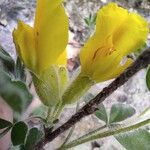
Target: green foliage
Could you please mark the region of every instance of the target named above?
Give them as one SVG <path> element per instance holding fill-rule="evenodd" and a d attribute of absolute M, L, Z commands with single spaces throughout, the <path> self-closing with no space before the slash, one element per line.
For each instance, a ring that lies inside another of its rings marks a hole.
<path fill-rule="evenodd" d="M 26 84 L 21 81 L 14 81 L 10 78 L 11 77 L 7 75 L 6 72 L 5 72 L 0 69 L 0 95 L 9 106 L 16 112 L 21 113 L 26 110 L 29 105 L 30 104 L 32 100 L 32 96 L 28 90 L 28 87 L 27 89 Z"/>
<path fill-rule="evenodd" d="M 147 87 L 150 91 L 150 67 L 149 65 L 146 76 L 146 81 Z"/>
<path fill-rule="evenodd" d="M 90 27 L 90 26 L 94 26 L 96 23 L 96 17 L 98 16 L 94 15 L 93 16 L 90 12 L 90 15 L 86 18 L 84 18 L 84 23 L 85 21 L 86 25 Z"/>
<path fill-rule="evenodd" d="M 25 82 L 26 81 L 25 68 L 19 57 L 17 57 L 15 68 L 15 78 L 18 80 L 24 81 Z"/>
<path fill-rule="evenodd" d="M 36 128 L 31 128 L 28 133 L 25 144 L 25 149 L 28 150 L 32 150 L 32 146 L 39 140 L 41 136 L 41 132 Z"/>
<path fill-rule="evenodd" d="M 0 68 L 9 73 L 9 74 L 13 74 L 14 72 L 15 63 L 11 56 L 0 46 Z"/>
<path fill-rule="evenodd" d="M 23 122 L 21 121 L 19 122 L 17 122 L 13 127 L 11 133 L 11 140 L 14 146 L 15 146 L 19 145 L 24 144 L 26 136 L 28 129 L 27 125 Z"/>
<path fill-rule="evenodd" d="M 24 145 L 17 145 L 19 146 L 15 146 L 11 147 L 11 150 L 25 150 L 25 149 Z"/>
<path fill-rule="evenodd" d="M 122 121 L 123 121 L 128 118 L 134 115 L 135 113 L 135 109 L 129 105 L 123 104 L 116 104 L 112 105 L 111 110 L 109 116 L 108 115 L 108 114 L 104 105 L 102 104 L 99 105 L 99 110 L 97 110 L 95 114 L 98 119 L 99 117 L 99 119 L 104 121 L 107 124 L 116 123 Z"/>
<path fill-rule="evenodd" d="M 98 109 L 95 113 L 96 117 L 103 121 L 107 124 L 108 122 L 108 116 L 104 105 L 102 104 L 100 104 L 98 108 L 99 110 Z"/>
<path fill-rule="evenodd" d="M 13 110 L 16 114 L 16 112 L 21 114 L 24 110 L 25 111 L 31 102 L 32 100 L 32 96 L 29 91 L 25 83 L 25 74 L 24 67 L 22 64 L 22 63 L 18 57 L 16 63 L 15 62 L 11 56 L 0 46 L 0 88 L 0 95 L 3 99 Z"/>
<path fill-rule="evenodd" d="M 92 93 L 88 93 L 83 96 L 83 101 L 84 99 L 85 103 L 87 103 L 95 97 Z"/>
<path fill-rule="evenodd" d="M 21 122 L 17 122 L 13 127 L 11 133 L 11 138 L 13 146 L 12 149 L 15 150 L 32 150 L 33 145 L 40 139 L 43 135 L 42 131 L 41 131 L 37 128 L 34 127 L 29 130 L 28 131 L 28 127 L 25 122 L 19 121 Z"/>
<path fill-rule="evenodd" d="M 8 74 L 12 77 L 16 79 L 16 80 L 20 80 L 24 82 L 25 82 L 26 78 L 25 72 L 25 68 L 23 64 L 19 58 L 18 56 L 16 61 L 16 63 L 13 59 L 0 45 L 0 66 L 1 70 L 2 70 Z"/>
<path fill-rule="evenodd" d="M 122 121 L 134 115 L 135 113 L 135 109 L 129 105 L 123 104 L 115 104 L 111 107 L 110 116 L 109 123 L 113 123 Z"/>
<path fill-rule="evenodd" d="M 121 144 L 128 150 L 150 150 L 150 133 L 147 131 L 143 129 L 139 129 L 139 130 L 132 131 L 127 133 L 120 134 L 114 137 L 118 140 L 118 142 Z"/>
<path fill-rule="evenodd" d="M 42 118 L 46 118 L 47 113 L 48 109 L 48 107 L 42 104 L 41 105 L 37 107 L 32 111 L 31 115 L 33 116 L 37 116 Z"/>
<path fill-rule="evenodd" d="M 8 121 L 1 118 L 0 119 L 0 129 L 1 129 L 12 126 L 12 123 Z"/>

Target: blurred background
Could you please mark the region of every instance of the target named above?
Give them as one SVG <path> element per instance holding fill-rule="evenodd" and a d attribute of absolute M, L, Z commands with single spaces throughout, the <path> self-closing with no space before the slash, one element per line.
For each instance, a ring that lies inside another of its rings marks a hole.
<path fill-rule="evenodd" d="M 146 18 L 150 24 L 150 0 L 65 0 L 64 3 L 65 8 L 69 17 L 70 25 L 69 37 L 68 50 L 68 70 L 71 72 L 76 69 L 79 65 L 79 59 L 78 55 L 82 46 L 83 46 L 85 42 L 94 31 L 94 23 L 97 10 L 101 7 L 109 2 L 115 2 L 131 11 L 137 12 Z M 31 25 L 33 24 L 36 1 L 34 0 L 0 0 L 0 43 L 9 53 L 15 60 L 16 56 L 15 50 L 12 38 L 12 31 L 16 26 L 18 20 L 22 20 L 27 23 Z M 142 70 L 131 79 L 122 87 L 118 90 L 103 103 L 109 111 L 112 104 L 117 103 L 129 104 L 135 108 L 138 115 L 141 112 L 146 108 L 150 107 L 150 93 L 147 88 L 145 83 L 146 69 Z M 89 143 L 73 148 L 75 150 L 81 149 L 84 150 L 125 150 L 113 137 L 111 138 L 106 138 L 106 139 Z M 78 136 L 90 131 L 95 128 L 100 126 L 102 124 L 95 116 L 91 116 L 84 119 L 77 125 L 73 138 L 77 138 Z M 1 99 L 0 104 L 0 117 L 10 120 L 12 119 L 12 111 Z M 74 112 L 74 106 L 69 106 L 71 107 L 66 108 L 62 116 L 62 122 L 71 116 Z M 104 87 L 109 83 L 109 81 L 104 83 L 99 84 L 93 87 L 89 92 L 95 95 Z M 9 142 L 4 141 L 10 139 L 8 134 L 4 139 L 0 140 L 0 150 L 6 150 L 9 144 Z M 60 143 L 64 137 L 62 134 L 51 146 L 47 146 L 47 149 L 54 149 L 55 146 Z M 40 103 L 35 95 L 34 101 L 31 106 L 29 111 L 40 104 Z M 147 45 L 150 46 L 150 35 L 147 41 Z"/>

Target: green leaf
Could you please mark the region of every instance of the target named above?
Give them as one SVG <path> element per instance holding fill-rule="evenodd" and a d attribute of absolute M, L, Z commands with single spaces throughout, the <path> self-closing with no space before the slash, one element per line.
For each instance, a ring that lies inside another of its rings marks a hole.
<path fill-rule="evenodd" d="M 25 148 L 23 144 L 22 145 L 14 146 L 11 147 L 11 150 L 28 150 L 26 149 Z"/>
<path fill-rule="evenodd" d="M 15 69 L 15 78 L 21 80 L 21 81 L 25 81 L 26 80 L 25 69 L 25 68 L 19 57 L 17 57 L 17 59 Z"/>
<path fill-rule="evenodd" d="M 150 90 L 150 68 L 149 66 L 147 71 L 146 78 L 146 84 L 148 89 Z"/>
<path fill-rule="evenodd" d="M 90 24 L 89 20 L 90 19 L 86 18 L 84 20 L 87 26 L 91 25 Z"/>
<path fill-rule="evenodd" d="M 92 24 L 95 25 L 96 23 L 97 15 L 94 15 L 93 17 Z"/>
<path fill-rule="evenodd" d="M 37 107 L 32 111 L 31 116 L 37 116 L 42 118 L 45 119 L 47 114 L 48 108 L 48 107 L 42 104 L 43 105 L 41 105 Z"/>
<path fill-rule="evenodd" d="M 133 116 L 135 113 L 135 109 L 129 105 L 121 104 L 115 104 L 111 107 L 110 116 L 109 123 L 119 122 L 124 120 L 128 118 L 129 117 Z"/>
<path fill-rule="evenodd" d="M 85 21 L 86 25 L 90 27 L 96 24 L 96 21 L 97 15 L 93 15 L 90 13 L 89 17 L 84 18 L 84 23 Z"/>
<path fill-rule="evenodd" d="M 25 109 L 26 110 L 29 105 L 32 101 L 32 96 L 29 92 L 25 84 L 26 83 L 24 83 L 20 81 L 12 81 L 10 77 L 3 71 L 0 68 L 0 95 L 9 106 L 16 112 L 22 113 Z"/>
<path fill-rule="evenodd" d="M 89 17 L 90 22 L 92 19 L 92 14 L 90 12 Z"/>
<path fill-rule="evenodd" d="M 103 121 L 107 124 L 108 120 L 108 118 L 106 110 L 104 105 L 102 104 L 100 104 L 98 108 L 99 110 L 98 109 L 95 113 L 96 117 Z"/>
<path fill-rule="evenodd" d="M 86 95 L 82 97 L 85 103 L 87 103 L 95 97 L 92 93 L 86 93 L 88 94 L 84 94 Z"/>
<path fill-rule="evenodd" d="M 140 130 L 136 130 L 131 132 L 120 134 L 116 136 L 115 137 L 121 145 L 122 145 L 128 150 L 150 150 L 150 133 L 147 131 L 143 129 L 138 129 Z"/>
<path fill-rule="evenodd" d="M 26 150 L 24 146 L 25 145 L 20 145 L 19 148 L 19 150 Z"/>
<path fill-rule="evenodd" d="M 12 128 L 10 127 L 7 128 L 0 133 L 0 139 L 8 133 L 8 131 Z"/>
<path fill-rule="evenodd" d="M 8 121 L 1 118 L 0 119 L 0 129 L 1 129 L 12 126 L 12 123 Z"/>
<path fill-rule="evenodd" d="M 11 72 L 11 74 L 14 70 L 15 63 L 11 56 L 0 46 L 0 67 L 4 69 L 2 70 L 4 70 L 9 73 Z"/>
<path fill-rule="evenodd" d="M 39 140 L 41 136 L 41 132 L 36 128 L 32 128 L 32 130 L 31 128 L 27 136 L 27 138 L 25 144 L 25 149 L 30 150 L 32 150 L 32 146 Z"/>
<path fill-rule="evenodd" d="M 11 133 L 11 140 L 14 146 L 21 145 L 19 144 L 24 144 L 24 143 L 28 129 L 27 125 L 23 122 L 21 121 L 19 122 L 17 122 L 13 127 Z"/>

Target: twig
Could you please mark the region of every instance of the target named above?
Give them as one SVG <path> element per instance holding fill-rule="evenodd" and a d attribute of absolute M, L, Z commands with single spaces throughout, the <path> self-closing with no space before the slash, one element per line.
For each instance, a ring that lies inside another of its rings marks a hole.
<path fill-rule="evenodd" d="M 37 143 L 33 149 L 36 150 L 40 150 L 48 143 L 52 141 L 62 133 L 69 129 L 70 128 L 75 124 L 81 120 L 83 118 L 94 113 L 98 108 L 98 104 L 102 103 L 102 102 L 116 90 L 126 82 L 135 74 L 140 70 L 147 67 L 150 63 L 150 48 L 147 48 L 138 58 L 132 65 L 128 68 L 118 77 L 110 84 L 106 87 L 94 98 L 88 103 L 84 106 L 75 114 L 65 123 L 61 126 L 52 132 L 50 133 L 46 133 L 46 136 Z"/>
<path fill-rule="evenodd" d="M 110 130 L 104 132 L 89 136 L 89 137 L 84 138 L 80 138 L 73 141 L 67 144 L 59 150 L 66 150 L 66 149 L 74 147 L 87 142 L 99 139 L 110 136 L 115 135 L 122 133 L 128 132 L 134 130 L 135 130 L 141 127 L 146 126 L 150 124 L 150 119 L 147 119 L 143 121 L 132 125 L 130 126 L 128 126 L 121 128 L 120 127 L 116 129 Z"/>

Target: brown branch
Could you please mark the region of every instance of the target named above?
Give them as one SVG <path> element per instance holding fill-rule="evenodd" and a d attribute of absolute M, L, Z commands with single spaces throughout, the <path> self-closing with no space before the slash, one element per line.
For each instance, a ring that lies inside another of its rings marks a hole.
<path fill-rule="evenodd" d="M 40 150 L 48 143 L 52 141 L 58 136 L 62 133 L 64 132 L 81 120 L 83 118 L 94 113 L 98 108 L 97 109 L 98 104 L 102 103 L 103 101 L 117 89 L 130 79 L 130 78 L 140 70 L 147 67 L 150 63 L 150 48 L 147 48 L 138 58 L 135 62 L 118 77 L 109 85 L 102 90 L 99 94 L 88 103 L 84 106 L 75 114 L 65 123 L 61 126 L 52 132 L 46 133 L 46 134 L 45 138 L 42 139 L 35 145 L 34 150 Z"/>

